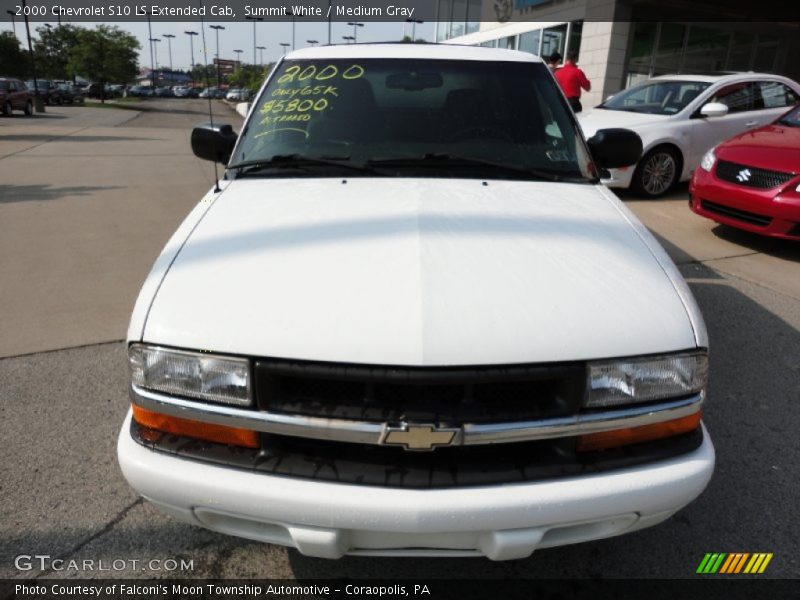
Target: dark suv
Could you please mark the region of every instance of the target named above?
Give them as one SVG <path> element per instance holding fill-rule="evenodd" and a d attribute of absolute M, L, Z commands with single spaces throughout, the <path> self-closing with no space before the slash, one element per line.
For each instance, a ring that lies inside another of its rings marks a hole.
<path fill-rule="evenodd" d="M 13 110 L 20 110 L 30 117 L 33 113 L 33 97 L 31 93 L 23 82 L 17 79 L 0 77 L 0 107 L 2 107 L 2 113 L 6 116 L 10 116 Z"/>
<path fill-rule="evenodd" d="M 50 80 L 38 79 L 35 86 L 33 79 L 26 82 L 27 87 L 32 93 L 36 90 L 38 90 L 38 94 L 42 99 L 44 103 L 48 105 L 59 104 L 59 105 L 63 104 L 63 94 L 59 87 L 48 81 Z"/>

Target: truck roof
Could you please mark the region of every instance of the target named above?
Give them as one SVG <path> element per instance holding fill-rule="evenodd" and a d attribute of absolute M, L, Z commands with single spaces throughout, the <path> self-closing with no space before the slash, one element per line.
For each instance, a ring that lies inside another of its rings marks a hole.
<path fill-rule="evenodd" d="M 294 51 L 285 56 L 286 60 L 388 58 L 450 60 L 493 61 L 542 63 L 541 59 L 529 53 L 511 50 L 473 46 L 466 46 L 451 44 L 405 43 L 365 43 L 310 47 Z"/>

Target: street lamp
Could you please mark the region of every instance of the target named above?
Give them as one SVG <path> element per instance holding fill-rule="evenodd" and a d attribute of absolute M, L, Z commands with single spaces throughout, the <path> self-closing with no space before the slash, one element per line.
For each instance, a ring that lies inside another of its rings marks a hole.
<path fill-rule="evenodd" d="M 161 42 L 162 41 L 158 38 L 150 38 L 149 42 L 150 41 L 153 47 L 155 55 L 155 66 L 157 70 L 159 68 L 159 64 L 157 52 L 157 46 L 156 44 Z M 158 75 L 156 75 L 156 82 L 158 79 Z"/>
<path fill-rule="evenodd" d="M 407 18 L 405 21 L 408 23 L 412 23 L 412 42 L 416 41 L 416 37 L 415 32 L 416 24 L 422 24 L 425 22 L 422 20 L 410 18 Z"/>
<path fill-rule="evenodd" d="M 40 113 L 45 111 L 43 99 L 39 94 L 37 77 L 35 65 L 35 61 L 30 34 L 29 24 L 26 7 L 26 0 L 22 0 L 22 5 L 29 52 L 31 68 L 34 85 L 34 98 L 35 110 Z"/>
<path fill-rule="evenodd" d="M 285 57 L 286 51 L 286 49 L 292 44 L 287 43 L 283 42 L 285 43 L 280 43 L 280 46 L 282 46 L 284 50 L 283 53 Z"/>
<path fill-rule="evenodd" d="M 355 44 L 357 40 L 357 28 L 360 27 L 364 27 L 364 23 L 356 22 L 348 22 L 347 24 L 351 26 L 353 26 L 353 35 L 352 37 Z"/>
<path fill-rule="evenodd" d="M 15 37 L 16 37 L 15 15 L 15 11 L 9 10 L 5 11 L 11 16 L 13 32 Z"/>
<path fill-rule="evenodd" d="M 267 49 L 266 48 L 265 46 L 256 46 L 259 51 L 259 63 L 262 67 L 263 65 L 263 51 Z"/>
<path fill-rule="evenodd" d="M 190 67 L 190 71 L 192 78 L 192 83 L 194 83 L 193 76 L 193 72 L 195 64 L 193 49 L 193 37 L 199 34 L 195 31 L 185 31 L 184 33 L 189 36 L 190 42 L 191 63 Z"/>
<path fill-rule="evenodd" d="M 309 40 L 311 39 L 307 40 L 307 44 L 308 42 L 312 47 L 316 46 L 319 42 L 316 40 Z"/>
<path fill-rule="evenodd" d="M 260 17 L 246 16 L 245 19 L 253 21 L 253 64 L 256 65 L 256 53 L 257 45 L 256 36 L 256 22 L 265 20 Z"/>
<path fill-rule="evenodd" d="M 348 44 L 352 41 L 355 42 L 355 37 L 353 36 L 342 36 L 342 39 L 346 40 Z"/>
<path fill-rule="evenodd" d="M 220 25 L 211 25 L 208 26 L 216 31 L 216 57 L 217 85 L 218 88 L 221 84 L 221 77 L 219 61 L 219 31 L 225 29 L 225 27 Z"/>
<path fill-rule="evenodd" d="M 168 39 L 168 44 L 169 60 L 171 76 L 172 76 L 173 68 L 171 49 L 171 39 L 175 38 L 175 35 L 171 34 L 165 34 L 161 37 Z"/>
<path fill-rule="evenodd" d="M 293 9 L 291 13 L 292 19 L 292 50 L 294 51 L 296 47 L 295 43 L 296 33 L 295 35 L 296 29 L 296 17 L 297 15 Z"/>
<path fill-rule="evenodd" d="M 239 49 L 235 49 L 234 51 L 237 55 L 237 67 L 241 68 L 241 55 L 243 51 L 244 50 Z"/>

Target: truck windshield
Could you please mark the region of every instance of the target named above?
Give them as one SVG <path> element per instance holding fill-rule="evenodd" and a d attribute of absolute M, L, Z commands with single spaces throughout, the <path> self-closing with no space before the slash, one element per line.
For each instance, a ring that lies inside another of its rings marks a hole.
<path fill-rule="evenodd" d="M 568 180 L 573 181 L 595 181 L 589 155 L 574 118 L 546 67 L 540 63 L 402 59 L 366 59 L 362 60 L 288 60 L 279 65 L 256 104 L 228 167 L 240 173 L 261 176 L 318 176 L 328 170 L 353 176 L 364 175 Z"/>

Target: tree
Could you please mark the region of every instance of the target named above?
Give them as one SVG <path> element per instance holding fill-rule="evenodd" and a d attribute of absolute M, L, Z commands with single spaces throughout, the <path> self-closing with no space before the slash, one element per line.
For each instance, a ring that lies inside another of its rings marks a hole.
<path fill-rule="evenodd" d="M 10 31 L 4 31 L 0 33 L 0 74 L 6 75 L 12 77 L 26 78 L 29 67 L 28 53 L 22 50 L 18 38 Z"/>
<path fill-rule="evenodd" d="M 66 24 L 55 27 L 38 27 L 37 31 L 39 38 L 34 43 L 34 52 L 38 70 L 45 78 L 54 79 L 72 79 L 75 73 L 69 71 L 68 66 L 71 55 L 78 43 L 81 29 L 71 24 Z"/>
<path fill-rule="evenodd" d="M 271 64 L 263 66 L 253 65 L 242 65 L 233 73 L 227 77 L 228 83 L 233 86 L 240 88 L 246 88 L 256 93 L 263 83 L 272 68 Z"/>
<path fill-rule="evenodd" d="M 115 27 L 101 25 L 94 29 L 78 29 L 77 43 L 73 49 L 67 67 L 70 71 L 74 72 L 102 85 L 111 82 L 121 82 L 126 83 L 132 81 L 138 73 L 137 56 L 137 51 L 140 47 L 138 40 L 130 34 Z"/>

